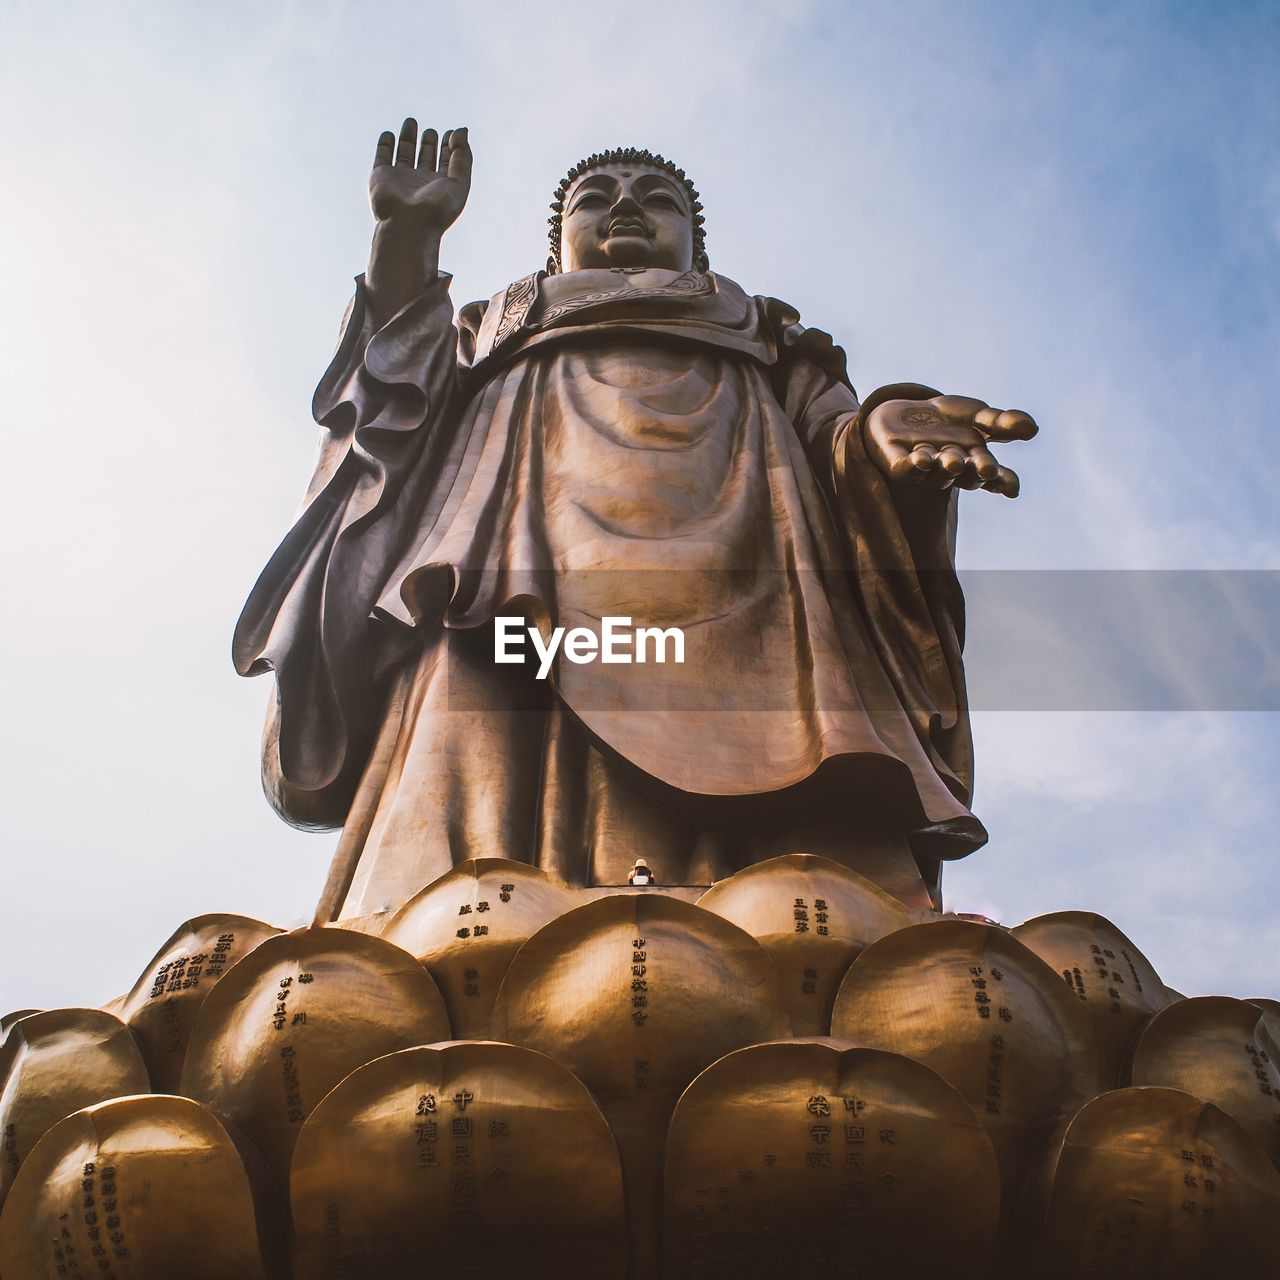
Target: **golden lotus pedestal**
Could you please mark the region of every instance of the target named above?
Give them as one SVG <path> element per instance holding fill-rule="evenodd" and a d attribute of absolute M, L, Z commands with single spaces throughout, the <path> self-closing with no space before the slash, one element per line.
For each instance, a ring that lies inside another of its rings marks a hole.
<path fill-rule="evenodd" d="M 781 1278 L 816 1268 L 832 1276 L 1061 1278 L 1273 1275 L 1280 1215 L 1280 1017 L 1273 1002 L 1177 996 L 1119 929 L 1099 915 L 1066 911 L 1013 928 L 910 910 L 852 871 L 822 858 L 794 854 L 757 865 L 709 888 L 572 889 L 523 864 L 496 858 L 464 863 L 385 916 L 285 933 L 244 917 L 209 915 L 182 924 L 129 992 L 107 1010 L 26 1011 L 5 1021 L 1 1071 L 0 1274 L 4 1280 L 196 1280 L 551 1276 L 683 1280 Z"/>

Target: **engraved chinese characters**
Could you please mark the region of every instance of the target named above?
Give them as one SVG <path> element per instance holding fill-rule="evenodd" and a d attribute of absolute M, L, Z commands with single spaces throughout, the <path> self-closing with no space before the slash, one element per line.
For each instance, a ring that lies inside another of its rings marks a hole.
<path fill-rule="evenodd" d="M 1122 932 L 1102 916 L 1082 911 L 1067 911 L 1038 917 L 1012 929 L 1012 934 L 1054 969 L 1083 1003 L 1091 1019 L 1097 1040 L 1103 1084 L 1118 1085 L 1125 1055 L 1138 1029 L 1151 1015 L 1172 1002 L 1172 997 L 1147 959 Z"/>
<path fill-rule="evenodd" d="M 1280 1176 L 1237 1124 L 1217 1108 L 1178 1090 L 1134 1087 L 1108 1092 L 1085 1106 L 1057 1136 L 1028 1187 L 1025 1220 L 1033 1245 L 1023 1273 L 1033 1280 L 1078 1280 L 1083 1276 L 1114 1277 L 1118 1280 L 1180 1280 L 1275 1275 L 1276 1262 L 1275 1224 L 1280 1213 Z"/>
<path fill-rule="evenodd" d="M 656 1228 L 660 1213 L 662 1142 L 672 1109 L 680 1093 L 700 1070 L 733 1049 L 789 1035 L 790 1027 L 774 966 L 761 946 L 740 929 L 693 905 L 646 892 L 600 899 L 568 913 L 536 933 L 513 960 L 494 1009 L 494 1036 L 542 1051 L 568 1067 L 591 1089 L 613 1130 L 623 1162 L 633 1271 L 638 1275 L 658 1272 Z"/>
<path fill-rule="evenodd" d="M 866 878 L 826 858 L 798 854 L 775 858 L 748 868 L 716 884 L 697 903 L 746 930 L 766 948 L 778 969 L 796 1036 L 826 1034 L 835 992 L 850 964 L 869 943 L 912 922 L 904 906 Z"/>
<path fill-rule="evenodd" d="M 488 1035 L 491 1010 L 503 977 L 518 947 L 545 924 L 580 902 L 572 891 L 539 870 L 508 859 L 488 858 L 466 861 L 427 886 L 396 912 L 380 931 L 381 936 L 415 955 L 436 981 L 445 1000 L 454 1037 L 480 1040 Z"/>
<path fill-rule="evenodd" d="M 831 1026 L 834 1035 L 907 1055 L 934 1069 L 963 1094 L 986 1126 L 999 1157 L 1007 1199 L 1020 1184 L 1028 1160 L 1056 1122 L 1098 1092 L 1097 1056 L 1092 1027 L 1080 1001 L 1040 959 L 998 927 L 962 921 L 947 920 L 910 927 L 873 944 L 854 962 L 836 998 Z"/>
<path fill-rule="evenodd" d="M 149 1055 L 156 1091 L 177 1092 L 186 1048 L 197 1011 L 215 984 L 228 969 L 263 940 L 281 931 L 274 927 L 243 916 L 214 914 L 197 917 L 181 925 L 162 947 L 128 995 L 121 1001 L 119 1016 L 129 1024 Z"/>
<path fill-rule="evenodd" d="M 118 1099 L 77 1112 L 53 1127 L 35 1149 L 16 1182 L 0 1221 L 0 1251 L 6 1280 L 214 1280 L 272 1280 L 285 1258 L 277 1229 L 279 1213 L 265 1169 L 254 1178 L 219 1121 L 198 1103 L 170 1095 Z"/>
<path fill-rule="evenodd" d="M 303 1121 L 323 1096 L 352 1070 L 387 1052 L 449 1038 L 449 1027 L 443 1001 L 432 979 L 413 957 L 385 940 L 337 928 L 310 928 L 267 939 L 228 973 L 204 1003 L 192 1032 L 182 1082 L 182 1092 L 209 1105 L 218 1115 L 236 1124 L 264 1150 L 282 1187 L 286 1185 L 290 1154 Z"/>
<path fill-rule="evenodd" d="M 3 1157 L 0 1161 L 0 1202 L 5 1197 L 22 1164 L 44 1132 L 74 1111 L 112 1097 L 151 1092 L 151 1082 L 147 1067 L 132 1033 L 118 1018 L 97 1009 L 62 1009 L 28 1015 L 14 1025 L 0 1050 L 3 1091 L 0 1095 L 0 1131 L 3 1135 Z"/>
<path fill-rule="evenodd" d="M 1213 1103 L 1226 1112 L 1250 1134 L 1276 1166 L 1280 1169 L 1280 1064 L 1275 1060 L 1274 1021 L 1269 1027 L 1267 1019 L 1275 1017 L 1250 1002 L 1223 997 L 1203 997 L 1179 1001 L 1151 1019 L 1135 1042 L 1129 1076 L 1131 1084 L 1162 1086 L 1183 1090 Z"/>
<path fill-rule="evenodd" d="M 674 1113 L 667 1148 L 665 1188 L 666 1276 L 671 1280 L 770 1280 L 789 1275 L 810 1274 L 973 1277 L 990 1272 L 1001 1196 L 996 1157 L 983 1126 L 958 1092 L 925 1066 L 893 1053 L 817 1042 L 786 1042 L 748 1048 L 731 1054 L 703 1072 L 685 1092 Z"/>
<path fill-rule="evenodd" d="M 626 1275 L 626 1243 L 621 1172 L 614 1140 L 594 1100 L 574 1075 L 541 1054 L 515 1046 L 489 1043 L 456 1043 L 405 1050 L 376 1060 L 347 1077 L 309 1117 L 298 1140 L 291 1177 L 295 1246 L 295 1280 L 388 1280 L 392 1277 L 450 1280 L 465 1276 L 565 1275 L 620 1280 Z"/>

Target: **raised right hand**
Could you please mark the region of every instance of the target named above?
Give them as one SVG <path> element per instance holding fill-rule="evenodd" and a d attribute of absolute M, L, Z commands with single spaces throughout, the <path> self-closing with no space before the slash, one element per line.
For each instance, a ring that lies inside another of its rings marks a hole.
<path fill-rule="evenodd" d="M 402 126 L 398 141 L 390 130 L 380 134 L 369 184 L 370 201 L 374 217 L 379 223 L 411 226 L 440 235 L 456 220 L 465 205 L 471 182 L 472 156 L 465 127 L 447 131 L 439 143 L 435 129 L 425 130 L 418 149 L 418 128 L 416 120 L 407 117 Z"/>

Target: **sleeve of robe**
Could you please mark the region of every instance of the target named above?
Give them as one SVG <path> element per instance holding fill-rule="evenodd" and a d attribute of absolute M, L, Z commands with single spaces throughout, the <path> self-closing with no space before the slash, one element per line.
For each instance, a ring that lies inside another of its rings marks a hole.
<path fill-rule="evenodd" d="M 316 467 L 299 516 L 253 587 L 234 632 L 233 659 L 241 675 L 276 672 L 276 695 L 269 712 L 263 747 L 263 786 L 271 803 L 288 822 L 305 827 L 341 826 L 369 748 L 377 717 L 376 657 L 369 617 L 402 540 L 412 490 L 429 482 L 432 465 L 444 447 L 458 396 L 458 334 L 448 293 L 449 277 L 444 274 L 380 328 L 371 317 L 363 276 L 358 279 L 335 354 L 315 392 L 312 414 L 322 430 Z"/>
<path fill-rule="evenodd" d="M 775 391 L 801 437 L 852 559 L 852 585 L 880 658 L 919 737 L 939 773 L 966 806 L 972 800 L 973 750 L 963 663 L 964 599 L 954 567 L 957 492 L 891 485 L 867 454 L 862 430 L 867 414 L 889 399 L 927 399 L 941 393 L 925 385 L 904 383 L 881 387 L 860 404 L 847 378 L 844 352 L 822 331 L 803 328 L 792 309 L 771 299 L 762 301 L 778 339 L 779 361 L 775 371 Z M 945 833 L 939 832 L 937 857 L 953 853 Z"/>

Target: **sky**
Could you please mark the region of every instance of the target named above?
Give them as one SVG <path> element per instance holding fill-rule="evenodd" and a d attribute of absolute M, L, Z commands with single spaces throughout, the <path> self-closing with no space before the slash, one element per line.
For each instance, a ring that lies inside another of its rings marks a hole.
<path fill-rule="evenodd" d="M 0 513 L 3 562 L 0 1009 L 100 1004 L 128 989 L 172 930 L 196 913 L 233 910 L 290 928 L 310 918 L 336 839 L 287 829 L 259 794 L 257 741 L 270 684 L 233 675 L 229 635 L 246 593 L 298 506 L 317 439 L 308 409 L 372 231 L 364 189 L 378 133 L 414 113 L 425 126 L 469 125 L 476 163 L 472 198 L 442 252 L 456 303 L 493 294 L 544 262 L 546 204 L 559 177 L 579 156 L 616 145 L 642 145 L 676 158 L 701 187 L 712 266 L 755 292 L 783 297 L 845 346 L 859 390 L 908 379 L 1035 413 L 1042 435 L 1004 451 L 1024 482 L 1019 501 L 963 494 L 958 560 L 972 576 L 969 664 L 976 702 L 977 808 L 991 844 L 946 874 L 947 906 L 1012 923 L 1061 909 L 1109 916 L 1183 993 L 1280 996 L 1280 745 L 1274 380 L 1280 344 L 1280 8 L 1274 4 L 699 0 L 638 6 L 396 3 L 36 3 L 0 2 L 0 335 L 9 480 Z"/>

